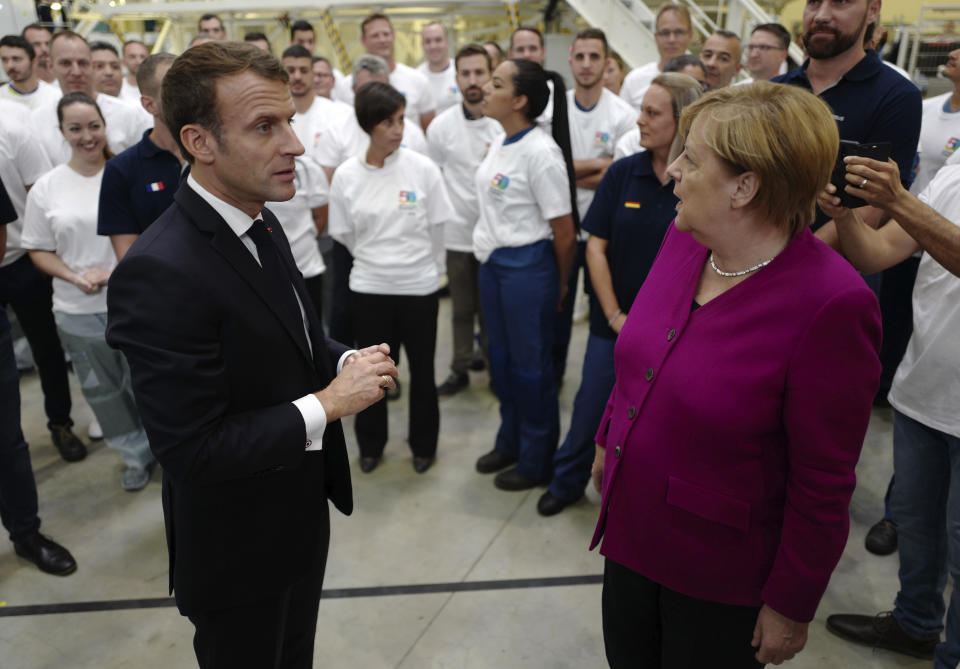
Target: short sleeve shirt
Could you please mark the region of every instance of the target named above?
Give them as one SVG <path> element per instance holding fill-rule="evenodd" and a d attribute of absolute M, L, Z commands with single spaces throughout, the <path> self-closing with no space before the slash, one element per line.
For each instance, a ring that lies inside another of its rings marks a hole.
<path fill-rule="evenodd" d="M 862 142 L 890 142 L 892 146 L 891 157 L 898 165 L 904 186 L 909 188 L 920 134 L 922 97 L 919 88 L 891 68 L 885 66 L 874 50 L 868 50 L 863 58 L 833 85 L 820 93 L 819 97 L 829 105 L 837 122 L 840 139 Z M 811 90 L 811 86 L 806 74 L 809 59 L 800 67 L 774 78 L 772 82 L 789 84 Z M 818 227 L 830 219 L 818 209 L 814 227 Z"/>
<path fill-rule="evenodd" d="M 150 131 L 145 131 L 140 142 L 106 162 L 100 194 L 97 233 L 101 235 L 124 234 L 140 234 L 172 204 L 181 177 L 181 164 L 173 154 L 160 148 L 149 139 Z"/>
<path fill-rule="evenodd" d="M 628 312 L 656 257 L 667 229 L 676 215 L 676 204 L 678 200 L 673 193 L 674 181 L 661 184 L 652 167 L 650 153 L 645 151 L 614 162 L 608 169 L 597 188 L 593 203 L 582 223 L 582 228 L 594 236 L 608 241 L 606 256 L 610 270 L 614 292 L 622 311 Z M 591 334 L 613 339 L 616 335 L 608 325 L 606 317 L 595 296 L 591 290 L 590 325 Z"/>
<path fill-rule="evenodd" d="M 421 64 L 416 70 L 426 77 L 436 106 L 436 112 L 439 114 L 449 108 L 461 102 L 461 95 L 456 80 L 456 69 L 452 58 L 445 69 L 439 72 L 433 72 L 429 67 L 428 63 Z"/>

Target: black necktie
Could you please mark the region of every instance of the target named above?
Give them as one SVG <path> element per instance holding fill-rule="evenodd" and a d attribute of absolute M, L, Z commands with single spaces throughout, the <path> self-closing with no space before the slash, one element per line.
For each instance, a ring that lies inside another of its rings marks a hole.
<path fill-rule="evenodd" d="M 296 334 L 297 340 L 301 341 L 300 336 L 306 337 L 304 330 L 304 323 L 289 272 L 285 268 L 275 243 L 272 238 L 272 230 L 268 230 L 263 221 L 258 218 L 253 224 L 247 233 L 254 242 L 256 246 L 267 290 L 278 309 Z"/>

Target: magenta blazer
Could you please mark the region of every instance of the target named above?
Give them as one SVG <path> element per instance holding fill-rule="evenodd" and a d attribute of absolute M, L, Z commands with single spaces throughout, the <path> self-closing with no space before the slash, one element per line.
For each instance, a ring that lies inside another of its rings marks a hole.
<path fill-rule="evenodd" d="M 729 604 L 770 607 L 795 621 L 811 621 L 844 547 L 849 528 L 848 505 L 855 486 L 855 470 L 879 381 L 881 324 L 878 301 L 849 263 L 805 229 L 766 267 L 703 306 L 691 312 L 697 283 L 710 251 L 671 224 L 652 269 L 634 301 L 615 347 L 616 382 L 595 440 L 606 449 L 601 513 L 590 549 L 603 538 L 602 554 L 666 587 L 693 597 Z"/>

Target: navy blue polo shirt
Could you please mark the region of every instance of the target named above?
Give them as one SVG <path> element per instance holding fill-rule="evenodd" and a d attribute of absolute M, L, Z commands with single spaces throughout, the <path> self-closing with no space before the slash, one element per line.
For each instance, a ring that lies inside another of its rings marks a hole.
<path fill-rule="evenodd" d="M 868 50 L 865 56 L 836 83 L 820 93 L 819 97 L 829 105 L 837 122 L 840 139 L 862 142 L 890 142 L 892 146 L 891 157 L 898 165 L 902 182 L 908 189 L 912 178 L 914 161 L 919 140 L 922 112 L 922 95 L 917 86 L 890 67 L 886 66 L 874 50 Z M 771 81 L 812 89 L 806 74 L 809 58 L 802 66 L 776 77 Z M 814 229 L 830 219 L 818 209 Z"/>
<path fill-rule="evenodd" d="M 675 207 L 678 200 L 673 194 L 674 181 L 661 184 L 652 167 L 650 152 L 643 151 L 611 163 L 597 188 L 593 200 L 582 225 L 591 235 L 608 241 L 607 258 L 615 294 L 621 309 L 625 312 L 629 310 L 656 257 L 669 224 L 677 216 Z M 593 291 L 590 292 L 590 333 L 607 339 L 616 337 Z"/>
<path fill-rule="evenodd" d="M 100 235 L 123 234 L 140 234 L 173 203 L 173 198 L 180 181 L 181 165 L 173 154 L 155 145 L 149 138 L 150 131 L 146 131 L 141 141 L 109 160 L 105 165 L 100 194 L 97 231 Z"/>

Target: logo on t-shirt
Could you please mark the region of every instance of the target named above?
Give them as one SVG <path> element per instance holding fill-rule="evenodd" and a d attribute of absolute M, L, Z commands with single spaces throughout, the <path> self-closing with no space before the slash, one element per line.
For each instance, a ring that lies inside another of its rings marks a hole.
<path fill-rule="evenodd" d="M 605 146 L 609 144 L 611 137 L 610 133 L 601 131 L 596 131 L 595 136 L 594 143 L 598 145 Z"/>
<path fill-rule="evenodd" d="M 501 173 L 497 173 L 493 178 L 491 182 L 491 185 L 501 191 L 505 191 L 509 185 L 510 181 L 509 177 Z"/>
<path fill-rule="evenodd" d="M 400 208 L 410 208 L 416 205 L 417 199 L 417 195 L 415 191 L 400 190 L 399 195 L 399 204 Z"/>
<path fill-rule="evenodd" d="M 323 134 L 322 132 L 316 132 L 313 139 L 313 147 L 317 147 L 320 141 Z"/>
<path fill-rule="evenodd" d="M 459 90 L 457 86 L 450 86 L 447 91 L 447 94 L 451 96 L 456 96 L 459 92 Z"/>
<path fill-rule="evenodd" d="M 952 152 L 956 151 L 960 146 L 960 138 L 955 137 L 951 137 L 947 142 L 945 146 L 945 151 Z"/>

